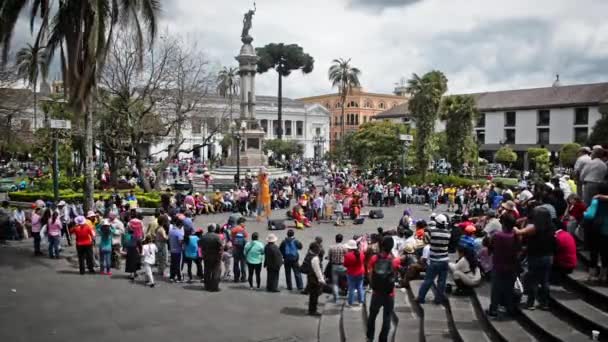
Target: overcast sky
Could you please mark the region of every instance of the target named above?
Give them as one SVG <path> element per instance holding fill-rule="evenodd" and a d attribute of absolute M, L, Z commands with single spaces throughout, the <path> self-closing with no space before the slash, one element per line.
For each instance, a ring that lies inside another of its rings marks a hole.
<path fill-rule="evenodd" d="M 300 0 L 257 0 L 257 10 L 251 32 L 254 46 L 262 46 L 271 42 L 297 43 L 315 58 L 314 72 L 305 76 L 296 71 L 284 83 L 284 95 L 290 97 L 312 96 L 332 91 L 326 73 L 333 58 L 352 58 L 352 63 L 362 70 L 361 83 L 366 90 L 376 92 L 391 92 L 401 78 L 409 79 L 412 73 L 422 74 L 433 69 L 443 70 L 449 80 L 449 93 L 456 93 L 543 86 L 551 85 L 557 72 L 561 75 L 562 84 L 608 81 L 608 22 L 605 18 L 608 11 L 608 1 L 603 0 Z M 243 13 L 252 7 L 253 0 L 164 0 L 161 27 L 196 41 L 212 59 L 222 65 L 236 65 L 234 57 L 239 51 Z M 272 72 L 258 76 L 258 94 L 276 95 L 276 73 Z"/>

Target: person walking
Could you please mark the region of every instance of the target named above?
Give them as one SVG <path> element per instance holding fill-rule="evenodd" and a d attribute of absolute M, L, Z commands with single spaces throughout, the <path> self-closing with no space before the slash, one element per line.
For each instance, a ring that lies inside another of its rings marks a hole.
<path fill-rule="evenodd" d="M 365 302 L 365 293 L 363 289 L 364 265 L 364 253 L 360 251 L 355 240 L 349 240 L 345 246 L 348 251 L 344 257 L 344 265 L 346 270 L 348 285 L 348 306 L 352 307 L 354 302 L 355 292 L 356 291 L 358 295 L 359 304 L 356 308 L 360 308 Z"/>
<path fill-rule="evenodd" d="M 260 286 L 260 275 L 263 262 L 264 258 L 264 253 L 265 247 L 263 243 L 259 241 L 259 236 L 257 232 L 252 233 L 252 240 L 245 245 L 244 252 L 248 267 L 248 271 L 249 275 L 248 280 L 250 287 L 250 289 L 253 289 L 253 277 L 255 272 L 256 282 L 256 286 L 259 290 Z"/>
<path fill-rule="evenodd" d="M 86 223 L 86 219 L 82 216 L 77 216 L 75 220 L 76 225 L 70 229 L 70 234 L 75 235 L 77 253 L 78 257 L 79 269 L 81 275 L 85 275 L 85 262 L 86 260 L 86 265 L 90 273 L 95 273 L 93 255 L 93 243 L 95 236 L 95 234 L 91 227 Z"/>
<path fill-rule="evenodd" d="M 278 240 L 277 235 L 270 233 L 266 239 L 267 243 L 264 249 L 264 267 L 266 268 L 267 276 L 267 283 L 266 290 L 269 292 L 279 292 L 278 287 L 279 275 L 280 269 L 283 264 L 283 258 L 280 250 L 276 243 Z"/>
<path fill-rule="evenodd" d="M 116 213 L 111 212 L 108 214 L 108 218 L 111 224 L 114 231 L 112 235 L 112 268 L 120 269 L 121 261 L 122 243 L 123 237 L 125 233 L 125 228 L 123 222 L 118 218 Z"/>
<path fill-rule="evenodd" d="M 215 292 L 220 291 L 219 285 L 221 272 L 221 259 L 223 248 L 219 235 L 215 233 L 215 224 L 208 225 L 208 232 L 202 236 L 199 243 L 204 264 L 204 283 L 206 291 Z"/>
<path fill-rule="evenodd" d="M 126 258 L 125 265 L 125 272 L 129 273 L 129 277 L 131 281 L 135 281 L 137 277 L 137 272 L 141 267 L 142 243 L 142 239 L 143 235 L 138 231 L 137 227 L 129 225 L 126 232 L 125 237 Z"/>
<path fill-rule="evenodd" d="M 34 255 L 39 256 L 43 255 L 40 248 L 41 244 L 41 229 L 43 224 L 42 220 L 41 211 L 40 207 L 36 207 L 31 214 L 30 220 L 31 224 L 31 230 L 34 241 Z"/>
<path fill-rule="evenodd" d="M 197 268 L 197 275 L 202 279 L 202 265 L 199 258 L 199 237 L 195 234 L 185 234 L 184 239 L 184 250 L 185 262 L 187 266 L 188 283 L 192 283 L 193 279 L 192 272 L 192 264 L 194 263 Z"/>
<path fill-rule="evenodd" d="M 59 213 L 53 210 L 52 215 L 48 221 L 44 221 L 47 226 L 46 232 L 48 236 L 48 240 L 49 242 L 48 246 L 49 252 L 49 258 L 54 258 L 59 259 L 59 248 L 62 228 L 63 226 L 61 221 L 59 217 Z M 48 208 L 42 218 L 48 217 L 51 212 Z M 84 217 L 80 217 L 82 218 L 82 224 L 84 224 Z"/>
<path fill-rule="evenodd" d="M 168 237 L 167 233 L 170 229 L 170 225 L 168 221 L 164 221 L 157 229 L 154 236 L 154 240 L 157 248 L 157 251 L 155 259 L 157 267 L 157 274 L 163 279 L 165 276 L 165 270 L 167 267 L 167 245 Z"/>
<path fill-rule="evenodd" d="M 336 244 L 330 247 L 328 252 L 328 256 L 331 270 L 331 279 L 333 292 L 333 296 L 334 302 L 337 302 L 339 294 L 339 286 L 340 278 L 346 274 L 346 269 L 344 266 L 344 257 L 346 253 L 346 249 L 342 243 L 343 241 L 343 235 L 338 233 L 335 237 Z"/>
<path fill-rule="evenodd" d="M 303 284 L 299 262 L 299 252 L 302 248 L 302 243 L 295 238 L 295 232 L 290 228 L 287 233 L 287 237 L 283 240 L 280 246 L 280 250 L 283 256 L 287 289 L 292 292 L 292 284 L 291 273 L 293 272 L 298 291 L 303 291 Z"/>
<path fill-rule="evenodd" d="M 247 278 L 246 263 L 244 252 L 244 248 L 247 242 L 249 235 L 246 229 L 245 224 L 246 220 L 244 217 L 240 217 L 237 221 L 237 226 L 231 230 L 231 236 L 233 252 L 233 264 L 234 282 L 245 282 Z"/>
<path fill-rule="evenodd" d="M 152 237 L 151 236 L 147 236 L 144 241 L 142 249 L 143 266 L 146 277 L 146 285 L 152 288 L 155 284 L 153 275 L 152 268 L 156 261 L 156 254 L 158 250 L 156 246 Z"/>
<path fill-rule="evenodd" d="M 426 269 L 424 280 L 419 290 L 417 301 L 421 304 L 425 303 L 426 294 L 437 279 L 437 292 L 434 300 L 435 304 L 443 304 L 445 296 L 445 290 L 448 271 L 448 263 L 449 259 L 448 252 L 448 246 L 451 239 L 451 233 L 447 228 L 448 221 L 445 215 L 441 214 L 436 216 L 435 220 L 436 224 L 436 228 L 430 228 L 428 233 L 430 244 L 430 248 L 429 263 Z"/>
<path fill-rule="evenodd" d="M 114 232 L 114 229 L 108 219 L 104 219 L 100 224 L 97 229 L 97 233 L 100 237 L 99 244 L 100 268 L 100 273 L 103 275 L 112 275 L 111 268 L 112 244 L 112 236 Z"/>
<path fill-rule="evenodd" d="M 590 161 L 586 162 L 580 173 L 580 179 L 583 184 L 583 199 L 586 205 L 589 206 L 594 196 L 599 193 L 599 187 L 604 181 L 608 172 L 608 167 L 606 166 L 607 154 L 605 149 L 598 148 L 593 150 Z"/>
<path fill-rule="evenodd" d="M 394 287 L 395 281 L 395 275 L 398 271 L 400 267 L 400 258 L 394 258 L 391 252 L 394 245 L 394 238 L 387 236 L 382 239 L 380 253 L 371 257 L 369 267 L 371 274 L 370 284 L 373 291 L 371 300 L 367 326 L 366 336 L 368 341 L 373 341 L 375 334 L 375 322 L 380 309 L 383 308 L 383 321 L 381 330 L 378 341 L 381 342 L 387 342 L 394 308 L 395 296 L 395 291 Z"/>

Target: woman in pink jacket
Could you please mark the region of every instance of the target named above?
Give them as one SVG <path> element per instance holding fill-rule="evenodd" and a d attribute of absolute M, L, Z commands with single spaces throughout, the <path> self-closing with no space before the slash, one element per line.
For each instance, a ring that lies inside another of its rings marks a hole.
<path fill-rule="evenodd" d="M 63 226 L 61 221 L 59 217 L 59 213 L 56 211 L 54 211 L 51 218 L 48 220 L 47 227 L 47 232 L 49 243 L 49 257 L 59 259 L 59 248 L 61 236 L 61 231 Z"/>
<path fill-rule="evenodd" d="M 34 239 L 34 256 L 40 256 L 43 254 L 40 249 L 41 238 L 40 233 L 42 225 L 42 219 L 40 211 L 41 211 L 39 207 L 37 207 L 32 211 L 30 220 L 31 224 L 31 229 L 32 235 Z"/>

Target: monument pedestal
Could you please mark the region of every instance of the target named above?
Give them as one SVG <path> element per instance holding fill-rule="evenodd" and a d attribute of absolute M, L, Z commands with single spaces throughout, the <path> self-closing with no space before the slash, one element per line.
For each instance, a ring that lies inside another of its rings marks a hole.
<path fill-rule="evenodd" d="M 258 168 L 267 164 L 266 158 L 263 152 L 263 145 L 265 132 L 258 127 L 257 121 L 253 120 L 247 120 L 247 128 L 241 131 L 240 136 L 240 145 L 234 142 L 231 147 L 231 154 L 226 163 L 229 166 L 237 166 L 237 158 L 239 161 L 239 165 L 241 169 L 250 168 L 248 169 Z"/>

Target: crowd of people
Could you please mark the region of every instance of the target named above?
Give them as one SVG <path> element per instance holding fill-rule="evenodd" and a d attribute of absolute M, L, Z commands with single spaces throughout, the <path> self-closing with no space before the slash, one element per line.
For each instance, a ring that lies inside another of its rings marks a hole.
<path fill-rule="evenodd" d="M 0 217 L 9 217 L 11 233 L 16 238 L 33 237 L 35 255 L 42 255 L 41 240 L 48 239 L 48 257 L 58 258 L 65 243 L 76 245 L 80 273 L 93 272 L 109 275 L 121 267 L 134 280 L 143 275 L 148 286 L 155 287 L 155 277 L 165 278 L 172 283 L 201 281 L 207 291 L 220 291 L 220 281 L 247 283 L 251 289 L 262 287 L 261 270 L 266 269 L 266 291 L 278 292 L 279 273 L 284 269 L 287 291 L 297 290 L 308 295 L 308 314 L 317 316 L 318 297 L 324 292 L 332 295 L 335 302 L 344 295 L 348 308 L 359 310 L 368 288 L 372 294 L 367 334 L 369 340 L 375 339 L 374 323 L 380 309 L 384 307 L 380 341 L 387 341 L 396 287 L 407 287 L 414 278 L 423 280 L 417 295 L 418 304 L 425 304 L 428 291 L 433 291 L 435 304 L 443 304 L 446 294 L 467 295 L 484 281 L 491 281 L 491 302 L 486 313 L 491 317 L 508 317 L 513 314 L 522 297 L 526 295 L 525 310 L 548 309 L 550 282 L 559 283 L 578 266 L 577 244 L 591 251 L 590 281 L 607 284 L 608 255 L 605 251 L 608 240 L 608 185 L 606 180 L 608 153 L 599 147 L 581 149 L 572 178 L 558 175 L 547 182 L 521 182 L 515 187 L 500 186 L 491 182 L 468 187 L 436 184 L 404 186 L 350 172 L 334 172 L 324 177 L 323 185 L 317 185 L 295 172 L 289 177 L 272 180 L 259 178 L 227 193 L 216 192 L 208 202 L 199 194 L 164 193 L 154 218 L 145 225 L 134 194 L 111 198 L 85 214 L 78 204 L 61 201 L 55 206 L 37 200 L 30 213 L 19 209 L 9 214 L 7 202 L 0 208 Z M 286 209 L 296 228 L 303 228 L 324 220 L 332 220 L 340 227 L 344 220 L 364 218 L 363 206 L 392 206 L 399 203 L 410 205 L 425 204 L 435 211 L 443 204 L 443 213 L 417 218 L 408 207 L 392 229 L 378 228 L 377 232 L 345 238 L 342 233 L 335 235 L 335 242 L 326 249 L 320 236 L 306 246 L 296 238 L 296 230 L 289 229 L 281 242 L 272 231 L 262 238 L 258 232 L 249 234 L 246 217 L 254 212 L 259 216 L 275 208 Z M 193 225 L 196 214 L 230 211 L 230 218 L 222 224 L 210 224 L 205 231 Z M 262 200 L 259 192 L 268 192 L 268 198 Z"/>

